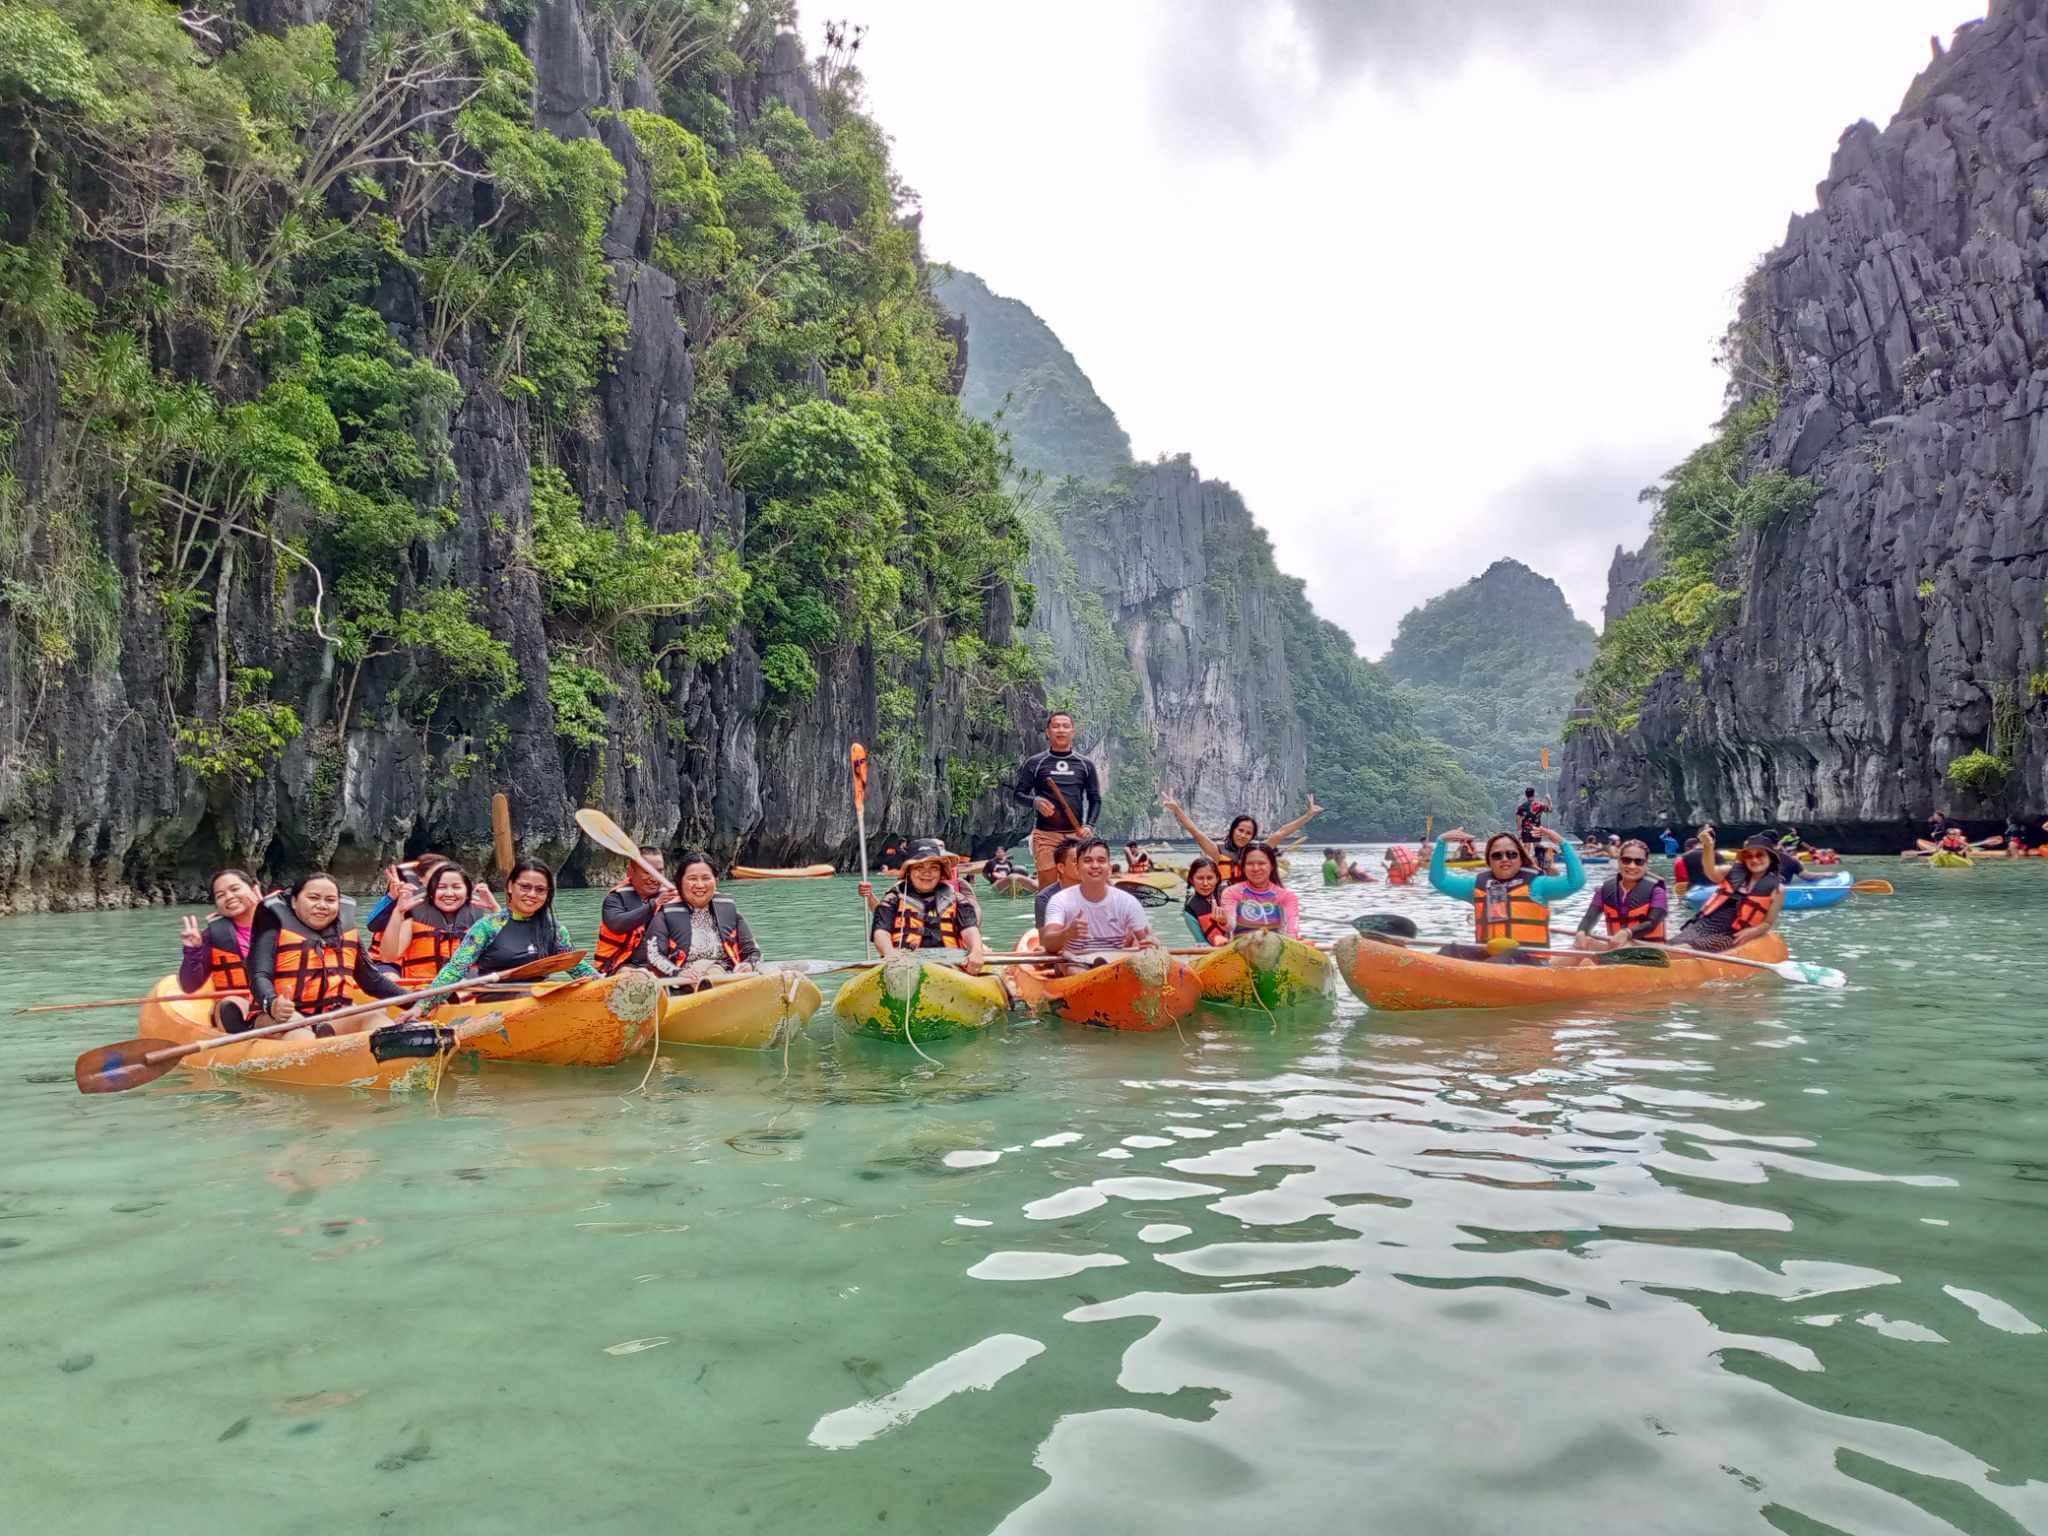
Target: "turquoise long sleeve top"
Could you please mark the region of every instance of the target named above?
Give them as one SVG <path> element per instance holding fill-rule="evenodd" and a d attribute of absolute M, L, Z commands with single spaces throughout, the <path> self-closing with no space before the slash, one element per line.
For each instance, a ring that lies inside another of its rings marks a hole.
<path fill-rule="evenodd" d="M 1581 890 L 1586 882 L 1585 871 L 1575 850 L 1568 841 L 1558 845 L 1564 861 L 1564 873 L 1537 876 L 1530 884 L 1530 895 L 1534 900 L 1551 905 Z M 1472 900 L 1477 884 L 1477 872 L 1450 871 L 1447 867 L 1446 843 L 1440 839 L 1433 846 L 1429 871 L 1430 884 L 1440 893 L 1468 903 Z"/>

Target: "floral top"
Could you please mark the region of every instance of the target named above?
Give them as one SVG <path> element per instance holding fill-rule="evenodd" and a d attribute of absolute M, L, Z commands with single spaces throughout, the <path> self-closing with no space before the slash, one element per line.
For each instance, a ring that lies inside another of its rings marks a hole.
<path fill-rule="evenodd" d="M 429 986 L 438 987 L 463 980 L 475 969 L 486 952 L 507 926 L 515 921 L 532 921 L 515 919 L 509 908 L 501 908 L 477 920 Z M 545 954 L 565 954 L 575 947 L 558 920 L 552 920 L 552 948 L 546 949 Z M 559 974 L 569 978 L 595 978 L 601 973 L 587 955 L 573 967 Z"/>

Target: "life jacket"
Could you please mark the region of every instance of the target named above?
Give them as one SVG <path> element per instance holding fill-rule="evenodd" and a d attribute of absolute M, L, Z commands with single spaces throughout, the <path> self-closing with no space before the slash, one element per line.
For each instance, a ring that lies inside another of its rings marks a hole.
<path fill-rule="evenodd" d="M 648 927 L 647 922 L 624 932 L 613 929 L 601 916 L 593 963 L 602 974 L 613 974 L 624 966 L 639 949 Z M 631 881 L 624 881 L 612 888 L 608 895 L 632 890 Z"/>
<path fill-rule="evenodd" d="M 1544 948 L 1550 941 L 1550 907 L 1532 896 L 1531 885 L 1538 872 L 1525 868 L 1505 881 L 1484 872 L 1476 878 L 1473 896 L 1476 942 L 1483 944 L 1495 938 L 1510 938 L 1521 944 Z"/>
<path fill-rule="evenodd" d="M 735 903 L 728 897 L 713 895 L 710 907 L 715 929 L 729 969 L 736 969 L 742 962 L 743 954 L 738 935 L 739 917 Z M 688 944 L 688 929 L 680 936 L 675 935 L 669 925 L 665 924 L 655 940 L 663 949 L 665 958 L 679 965 L 684 963 Z M 687 915 L 694 911 L 685 904 L 676 904 L 663 911 Z"/>
<path fill-rule="evenodd" d="M 278 926 L 273 979 L 277 992 L 290 998 L 299 1013 L 316 1016 L 341 1009 L 354 1002 L 354 974 L 365 944 L 359 931 L 353 926 L 354 902 L 342 900 L 331 939 L 308 930 L 284 898 L 273 898 L 264 906 Z"/>
<path fill-rule="evenodd" d="M 984 868 L 984 873 L 991 881 L 1008 877 L 1015 873 L 1015 866 L 1006 855 L 1000 855 L 989 859 Z"/>
<path fill-rule="evenodd" d="M 446 914 L 430 905 L 413 914 L 410 938 L 399 962 L 399 980 L 407 986 L 417 988 L 429 985 L 454 954 L 474 922 L 484 914 L 481 908 L 466 904 L 454 914 Z"/>
<path fill-rule="evenodd" d="M 214 991 L 247 991 L 249 987 L 246 956 L 239 946 L 239 937 L 232 921 L 224 915 L 215 915 L 209 918 L 204 930 L 209 972 L 209 984 Z"/>
<path fill-rule="evenodd" d="M 895 905 L 890 934 L 898 949 L 963 948 L 958 893 L 952 886 L 942 883 L 929 899 L 918 896 L 906 883 L 890 892 Z"/>
<path fill-rule="evenodd" d="M 1766 871 L 1758 885 L 1735 886 L 1732 877 L 1725 877 L 1700 909 L 1699 915 L 1702 919 L 1735 903 L 1736 907 L 1730 932 L 1740 933 L 1763 922 L 1769 915 L 1773 896 L 1782 883 L 1771 871 Z M 1771 881 L 1770 885 L 1760 885 L 1765 878 Z"/>
<path fill-rule="evenodd" d="M 1134 873 L 1152 872 L 1154 865 L 1148 854 L 1140 853 L 1132 857 L 1129 867 L 1129 872 Z"/>
<path fill-rule="evenodd" d="M 1605 919 L 1607 934 L 1613 935 L 1635 928 L 1643 921 L 1650 909 L 1654 894 L 1664 883 L 1652 875 L 1638 880 L 1632 892 L 1623 892 L 1618 876 L 1606 882 L 1601 888 L 1596 899 Z M 1666 923 L 1660 919 L 1651 931 L 1638 936 L 1649 942 L 1663 942 L 1666 938 Z"/>
<path fill-rule="evenodd" d="M 1234 852 L 1228 843 L 1219 844 L 1219 853 L 1214 861 L 1217 866 L 1219 878 L 1218 888 L 1219 892 L 1231 884 L 1238 883 L 1242 878 L 1241 856 Z"/>
<path fill-rule="evenodd" d="M 1197 894 L 1190 895 L 1184 906 L 1184 915 L 1197 926 L 1203 942 L 1215 947 L 1227 944 L 1231 937 L 1228 917 L 1218 901 Z M 1197 901 L 1205 904 L 1200 910 L 1196 906 Z"/>
<path fill-rule="evenodd" d="M 1939 846 L 1943 851 L 1958 852 L 1966 850 L 1968 845 L 1966 836 L 1962 830 L 1957 828 L 1950 828 L 1940 839 Z"/>

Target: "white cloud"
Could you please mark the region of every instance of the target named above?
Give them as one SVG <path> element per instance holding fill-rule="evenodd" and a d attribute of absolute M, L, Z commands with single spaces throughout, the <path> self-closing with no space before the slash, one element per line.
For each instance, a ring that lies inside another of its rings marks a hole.
<path fill-rule="evenodd" d="M 1972 13 L 1954 0 L 1810 0 L 1794 6 L 1685 6 L 1681 28 L 1611 30 L 1619 0 L 1571 0 L 1536 28 L 1520 0 L 1457 0 L 1467 25 L 1450 33 L 1445 4 L 1271 0 L 1250 24 L 1251 54 L 1211 0 L 1000 9 L 930 0 L 846 0 L 870 29 L 861 56 L 874 112 L 895 140 L 898 166 L 924 198 L 927 249 L 1033 306 L 1061 336 L 1121 418 L 1139 455 L 1188 450 L 1204 473 L 1235 484 L 1320 607 L 1376 655 L 1407 607 L 1510 553 L 1558 579 L 1580 614 L 1597 624 L 1611 546 L 1640 542 L 1646 513 L 1622 487 L 1647 484 L 1706 434 L 1721 405 L 1712 351 L 1747 268 L 1811 202 L 1839 133 L 1859 116 L 1888 120 L 1928 47 Z"/>

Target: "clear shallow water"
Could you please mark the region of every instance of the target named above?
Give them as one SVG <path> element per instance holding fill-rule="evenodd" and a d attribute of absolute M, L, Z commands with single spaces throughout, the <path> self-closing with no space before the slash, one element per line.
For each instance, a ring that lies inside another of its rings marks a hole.
<path fill-rule="evenodd" d="M 827 1011 L 788 1053 L 670 1056 L 638 1095 L 643 1062 L 602 1074 L 513 1069 L 452 1080 L 439 1102 L 197 1088 L 176 1073 L 144 1092 L 85 1100 L 69 1081 L 75 1053 L 132 1032 L 128 1012 L 6 1017 L 0 1031 L 0 1477 L 9 1530 L 591 1530 L 1017 1532 L 2048 1532 L 2048 1050 L 2041 1021 L 2048 862 L 1948 872 L 1863 860 L 1900 892 L 1786 920 L 1795 953 L 1851 972 L 1842 994 L 1761 984 L 1618 1013 L 1371 1015 L 1348 998 L 1300 1019 L 1206 1013 L 1181 1035 L 1127 1037 L 1034 1024 L 935 1048 L 941 1071 L 902 1048 L 834 1036 Z M 177 913 L 12 919 L 0 1006 L 137 992 L 175 962 Z M 731 886 L 770 955 L 857 956 L 862 923 L 851 881 Z M 1306 890 L 1304 910 L 1330 934 L 1353 912 L 1398 908 L 1448 937 L 1461 914 L 1441 897 L 1380 886 Z M 989 903 L 997 941 L 1026 926 L 1028 903 Z M 563 915 L 587 942 L 597 894 L 567 893 Z"/>

